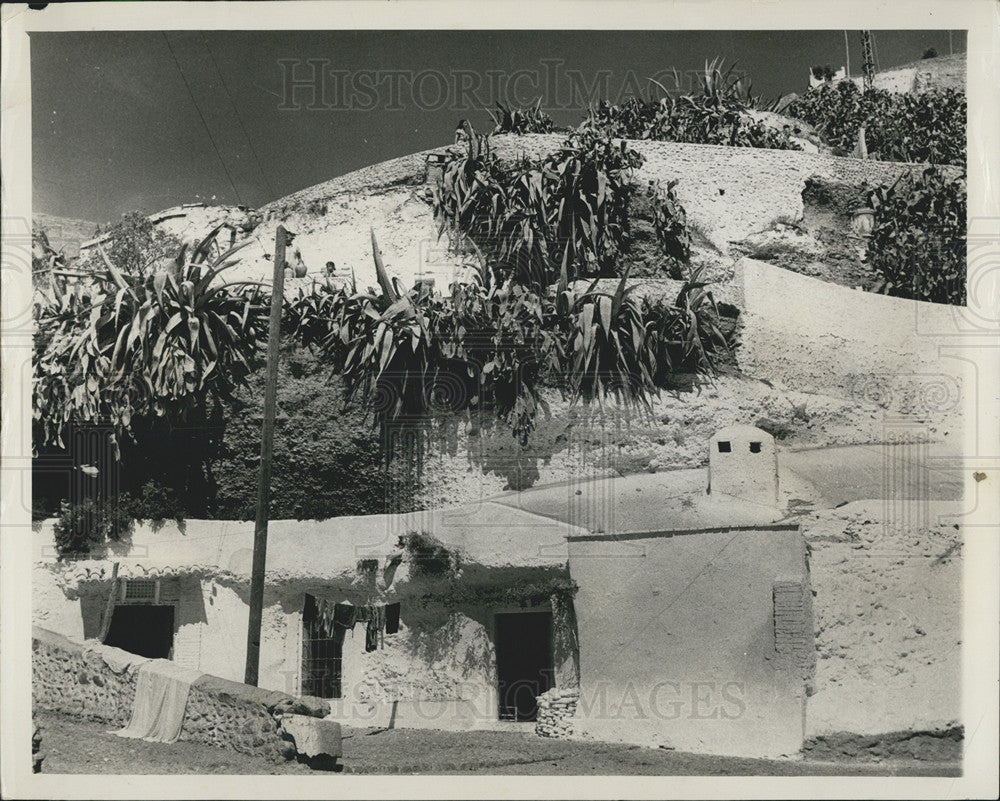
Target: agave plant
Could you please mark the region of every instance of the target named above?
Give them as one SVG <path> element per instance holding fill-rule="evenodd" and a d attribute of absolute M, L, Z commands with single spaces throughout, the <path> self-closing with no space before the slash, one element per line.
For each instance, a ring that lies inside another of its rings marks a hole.
<path fill-rule="evenodd" d="M 653 380 L 660 386 L 664 386 L 672 373 L 709 374 L 715 372 L 717 357 L 730 351 L 730 345 L 719 325 L 720 315 L 707 282 L 701 280 L 702 268 L 693 269 L 673 303 L 669 306 L 660 301 L 647 303 L 644 309 L 644 317 L 655 339 L 655 362 L 658 368 Z"/>
<path fill-rule="evenodd" d="M 642 162 L 641 156 L 622 142 L 584 132 L 571 135 L 560 149 L 535 162 L 524 159 L 510 166 L 502 164 L 486 150 L 452 162 L 435 194 L 434 207 L 440 235 L 447 231 L 459 242 L 471 241 L 483 251 L 501 282 L 510 278 L 539 292 L 556 281 L 559 265 L 565 263 L 571 275 L 615 274 L 618 257 L 629 239 L 628 210 L 633 189 L 632 176 Z"/>
<path fill-rule="evenodd" d="M 559 388 L 572 403 L 603 403 L 606 398 L 628 407 L 645 408 L 674 371 L 711 372 L 716 352 L 727 345 L 718 328 L 717 310 L 696 270 L 672 306 L 638 299 L 627 285 L 627 269 L 613 292 L 600 292 L 597 280 L 581 293 L 571 283 L 568 265 L 564 260 L 554 292 L 540 292 L 511 278 L 497 282 L 494 272 L 484 269 L 479 280 L 452 285 L 449 296 L 419 288 L 404 292 L 386 275 L 373 234 L 373 250 L 380 289 L 366 293 L 316 286 L 316 300 L 297 299 L 292 305 L 298 341 L 316 344 L 316 331 L 326 332 L 318 345 L 335 373 L 343 376 L 347 400 L 360 400 L 381 426 L 414 423 L 440 414 L 481 410 L 509 424 L 514 435 L 525 445 L 544 406 L 542 388 Z"/>
<path fill-rule="evenodd" d="M 497 112 L 488 111 L 494 123 L 493 134 L 502 134 L 511 133 L 515 134 L 548 133 L 553 132 L 554 124 L 551 117 L 540 109 L 541 98 L 539 98 L 534 106 L 526 108 L 513 108 L 499 102 L 496 103 Z"/>
<path fill-rule="evenodd" d="M 203 410 L 208 396 L 225 397 L 244 381 L 266 333 L 265 305 L 254 282 L 218 282 L 219 275 L 239 260 L 240 244 L 209 262 L 208 254 L 221 225 L 196 246 L 189 260 L 184 249 L 172 269 L 162 269 L 148 276 L 122 273 L 103 250 L 99 252 L 105 268 L 88 283 L 54 285 L 34 309 L 38 334 L 34 364 L 34 418 L 43 430 L 43 443 L 62 445 L 62 432 L 68 422 L 111 422 L 119 432 L 128 432 L 135 417 L 164 417 L 173 421 L 187 419 L 194 409 Z"/>
<path fill-rule="evenodd" d="M 686 212 L 675 192 L 676 180 L 671 180 L 664 186 L 659 183 L 652 185 L 654 227 L 658 240 L 664 253 L 677 264 L 686 264 L 690 258 L 692 237 L 687 222 Z"/>
<path fill-rule="evenodd" d="M 653 379 L 656 368 L 653 341 L 648 335 L 641 303 L 632 295 L 636 285 L 626 287 L 627 269 L 613 293 L 597 291 L 597 280 L 579 296 L 563 282 L 557 298 L 557 307 L 563 328 L 562 371 L 571 402 L 602 403 L 605 397 L 612 397 L 621 405 L 628 407 L 640 406 L 649 407 L 650 400 L 658 391 Z"/>
<path fill-rule="evenodd" d="M 747 111 L 762 105 L 761 98 L 754 96 L 749 82 L 736 72 L 734 65 L 724 69 L 723 61 L 718 58 L 706 63 L 694 91 L 683 94 L 672 94 L 659 82 L 648 79 L 664 93 L 662 97 L 645 99 L 633 96 L 627 98 L 618 106 L 603 101 L 591 110 L 579 129 L 600 135 L 687 143 L 780 149 L 798 149 L 799 145 L 751 118 Z M 680 87 L 682 78 L 675 71 L 673 84 Z"/>

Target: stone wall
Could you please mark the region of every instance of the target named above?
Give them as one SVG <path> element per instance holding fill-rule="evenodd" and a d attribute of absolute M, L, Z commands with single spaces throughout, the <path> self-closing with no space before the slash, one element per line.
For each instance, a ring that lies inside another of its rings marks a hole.
<path fill-rule="evenodd" d="M 130 720 L 134 700 L 137 669 L 143 660 L 118 649 L 102 647 L 100 652 L 55 633 L 36 627 L 33 631 L 33 703 L 39 708 L 103 722 L 123 728 Z M 296 752 L 284 736 L 280 724 L 282 715 L 292 714 L 323 717 L 329 713 L 329 705 L 320 699 L 296 698 L 279 692 L 265 690 L 203 674 L 191 686 L 180 738 L 274 759 L 293 756 Z"/>
<path fill-rule="evenodd" d="M 572 720 L 575 714 L 579 697 L 579 690 L 575 688 L 553 688 L 537 697 L 538 711 L 535 728 L 535 732 L 538 736 L 555 738 L 566 737 L 573 733 L 573 724 Z"/>
<path fill-rule="evenodd" d="M 32 684 L 33 703 L 37 707 L 124 727 L 130 719 L 135 691 L 135 673 L 128 670 L 117 672 L 95 653 L 85 651 L 84 647 L 59 634 L 37 628 L 33 630 Z"/>
<path fill-rule="evenodd" d="M 211 676 L 204 675 L 191 686 L 185 718 L 180 739 L 200 742 L 249 754 L 255 754 L 276 760 L 294 755 L 294 748 L 290 753 L 280 725 L 280 715 L 290 713 L 327 712 L 328 708 L 325 703 L 307 704 L 278 692 L 269 691 Z"/>

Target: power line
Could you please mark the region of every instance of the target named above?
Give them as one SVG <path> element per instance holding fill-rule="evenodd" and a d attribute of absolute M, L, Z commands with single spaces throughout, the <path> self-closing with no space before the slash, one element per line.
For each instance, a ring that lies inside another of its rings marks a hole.
<path fill-rule="evenodd" d="M 232 177 L 222 157 L 218 147 L 199 106 L 195 99 L 190 86 L 170 43 L 165 30 L 162 35 L 173 60 L 181 77 L 190 99 L 197 112 L 203 126 L 208 136 L 219 161 L 240 204 L 243 205 L 243 201 Z"/>
<path fill-rule="evenodd" d="M 248 132 L 243 121 L 237 105 L 234 101 L 224 77 L 224 76 L 206 39 L 203 32 L 201 37 L 206 50 L 209 54 L 210 58 L 221 81 L 226 94 L 233 108 L 241 129 L 250 146 L 251 152 L 268 189 L 270 195 L 272 199 L 277 199 L 276 194 L 263 167 L 260 159 L 255 149 L 253 141 Z"/>

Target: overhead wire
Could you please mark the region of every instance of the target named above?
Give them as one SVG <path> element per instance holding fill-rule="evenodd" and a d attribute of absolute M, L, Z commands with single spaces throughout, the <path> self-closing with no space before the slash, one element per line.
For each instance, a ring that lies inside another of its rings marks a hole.
<path fill-rule="evenodd" d="M 214 150 L 240 205 L 244 205 L 243 201 L 227 166 L 202 112 L 194 96 L 188 81 L 172 47 L 165 31 L 161 31 L 162 35 L 171 56 L 179 73 L 193 105 L 208 136 Z"/>
<path fill-rule="evenodd" d="M 203 114 L 195 99 L 192 91 L 167 36 L 166 32 L 162 32 L 163 37 L 186 88 L 190 99 L 196 110 L 204 128 L 212 144 L 213 148 L 235 194 L 240 205 L 246 205 L 243 200 L 227 167 Z M 219 74 L 231 102 L 233 101 L 217 64 L 211 51 L 203 40 L 215 67 Z M 266 256 L 270 253 L 268 249 L 261 240 L 259 235 L 255 230 L 252 235 Z M 257 158 L 258 167 L 266 183 L 271 186 Z M 250 143 L 255 159 L 257 157 L 251 140 L 244 127 L 244 133 Z M 242 120 L 237 111 L 237 116 L 243 128 Z"/>
<path fill-rule="evenodd" d="M 233 98 L 223 74 L 203 32 L 201 36 L 204 47 L 208 53 L 229 101 L 232 106 L 242 132 L 248 143 L 255 162 L 264 180 L 272 199 L 276 199 L 276 194 L 264 169 L 255 148 L 253 141 L 246 128 L 238 107 Z"/>

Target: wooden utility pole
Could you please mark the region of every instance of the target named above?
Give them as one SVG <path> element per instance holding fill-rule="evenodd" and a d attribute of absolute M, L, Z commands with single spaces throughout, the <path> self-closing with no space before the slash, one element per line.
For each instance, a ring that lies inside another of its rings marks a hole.
<path fill-rule="evenodd" d="M 119 591 L 118 577 L 119 567 L 119 562 L 116 561 L 113 566 L 111 580 L 111 585 L 98 638 L 101 643 L 104 643 L 108 635 L 116 601 Z"/>
<path fill-rule="evenodd" d="M 271 468 L 276 400 L 276 396 L 285 260 L 285 250 L 290 238 L 284 227 L 279 225 L 276 234 L 272 290 L 267 351 L 267 369 L 262 430 L 261 455 L 253 552 L 248 633 L 247 640 L 245 670 L 245 683 L 257 687 L 260 653 L 260 646 L 266 557 Z"/>

